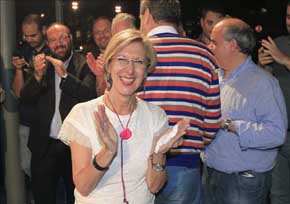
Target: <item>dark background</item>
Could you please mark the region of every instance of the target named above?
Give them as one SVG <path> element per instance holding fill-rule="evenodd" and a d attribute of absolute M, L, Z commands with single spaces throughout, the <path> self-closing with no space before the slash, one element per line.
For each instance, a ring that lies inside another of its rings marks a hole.
<path fill-rule="evenodd" d="M 117 4 L 122 5 L 122 12 L 132 13 L 138 20 L 139 12 L 139 0 L 78 0 L 79 4 L 79 8 L 77 11 L 73 11 L 71 7 L 72 0 L 63 0 L 64 4 L 64 23 L 70 27 L 73 34 L 76 47 L 85 43 L 90 39 L 90 31 L 93 19 L 98 16 L 105 15 L 112 17 L 114 17 L 115 13 L 114 9 Z M 255 26 L 259 24 L 263 26 L 263 33 L 258 34 L 258 38 L 268 35 L 275 37 L 285 32 L 285 9 L 288 0 L 215 0 L 221 2 L 227 10 L 227 12 L 230 16 L 242 18 L 254 28 Z M 15 0 L 16 8 L 17 36 L 18 40 L 21 40 L 21 22 L 25 15 L 32 13 L 45 13 L 44 21 L 48 24 L 55 21 L 55 0 Z M 181 0 L 182 14 L 182 22 L 189 37 L 196 37 L 200 31 L 199 22 L 199 7 L 205 0 Z M 262 8 L 266 9 L 268 12 L 262 12 Z"/>

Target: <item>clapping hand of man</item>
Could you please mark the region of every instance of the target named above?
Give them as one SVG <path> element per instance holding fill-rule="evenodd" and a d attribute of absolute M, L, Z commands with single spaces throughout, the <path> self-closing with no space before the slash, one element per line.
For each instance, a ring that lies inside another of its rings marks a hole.
<path fill-rule="evenodd" d="M 63 78 L 64 77 L 67 75 L 67 72 L 64 65 L 63 61 L 60 60 L 52 57 L 51 56 L 47 56 L 44 58 L 48 61 L 54 66 L 55 70 L 55 71 L 59 77 Z"/>
<path fill-rule="evenodd" d="M 41 80 L 43 77 L 46 71 L 47 67 L 46 61 L 45 57 L 46 58 L 45 54 L 41 53 L 43 54 L 40 54 L 36 55 L 33 61 L 34 67 L 34 75 L 37 81 L 41 81 Z"/>
<path fill-rule="evenodd" d="M 260 48 L 258 53 L 259 61 L 259 62 L 262 66 L 273 62 L 274 61 L 275 61 L 288 67 L 289 69 L 290 65 L 290 58 L 279 49 L 276 44 L 271 37 L 267 37 L 267 40 L 265 39 L 261 41 L 261 43 L 262 47 Z"/>
<path fill-rule="evenodd" d="M 87 52 L 86 60 L 87 58 L 87 63 L 90 69 L 95 75 L 95 76 L 99 76 L 103 74 L 103 54 L 100 54 L 96 60 L 94 56 L 90 51 L 88 54 Z"/>
<path fill-rule="evenodd" d="M 59 77 L 65 77 L 66 73 L 67 74 L 63 61 L 60 60 L 46 55 L 44 53 L 37 55 L 34 59 L 34 63 L 35 77 L 37 81 L 40 81 L 44 75 L 46 71 L 47 67 L 47 61 L 51 63 L 55 69 L 56 72 Z"/>

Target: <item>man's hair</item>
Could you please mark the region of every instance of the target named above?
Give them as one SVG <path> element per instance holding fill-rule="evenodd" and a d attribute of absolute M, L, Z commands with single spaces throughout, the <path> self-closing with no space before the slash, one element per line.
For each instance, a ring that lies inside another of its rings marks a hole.
<path fill-rule="evenodd" d="M 243 54 L 251 55 L 256 44 L 256 41 L 254 33 L 251 27 L 246 23 L 242 21 L 237 22 L 236 20 L 235 22 L 228 24 L 229 25 L 225 28 L 224 37 L 225 40 L 229 41 L 235 39 L 240 49 L 240 52 L 245 53 Z"/>
<path fill-rule="evenodd" d="M 203 3 L 200 9 L 200 12 L 201 18 L 205 18 L 206 15 L 209 11 L 221 14 L 222 16 L 226 16 L 226 10 L 222 4 L 214 0 L 212 1 L 207 1 Z"/>
<path fill-rule="evenodd" d="M 178 25 L 181 19 L 181 13 L 180 4 L 179 0 L 141 0 L 140 9 L 140 15 L 144 14 L 146 9 L 150 9 L 149 10 L 153 18 L 156 22 L 161 21 L 163 21 L 171 23 Z"/>
<path fill-rule="evenodd" d="M 290 0 L 289 0 L 287 4 L 287 6 L 290 6 Z"/>
<path fill-rule="evenodd" d="M 28 15 L 24 18 L 22 22 L 22 26 L 29 24 L 36 24 L 38 28 L 39 31 L 41 31 L 44 25 L 44 23 L 41 17 L 37 14 L 30 14 Z"/>
<path fill-rule="evenodd" d="M 112 21 L 110 17 L 106 16 L 98 16 L 98 17 L 94 19 L 92 26 L 92 30 L 96 22 L 100 21 L 101 20 L 106 20 L 111 23 Z"/>
<path fill-rule="evenodd" d="M 112 22 L 112 26 L 116 23 L 123 21 L 129 21 L 131 23 L 132 27 L 135 27 L 136 18 L 132 15 L 127 13 L 119 13 L 113 18 Z"/>
<path fill-rule="evenodd" d="M 67 34 L 71 34 L 70 29 L 68 26 L 62 23 L 56 22 L 54 22 L 48 26 L 47 31 L 51 29 L 52 27 L 57 26 L 65 27 L 67 30 Z"/>

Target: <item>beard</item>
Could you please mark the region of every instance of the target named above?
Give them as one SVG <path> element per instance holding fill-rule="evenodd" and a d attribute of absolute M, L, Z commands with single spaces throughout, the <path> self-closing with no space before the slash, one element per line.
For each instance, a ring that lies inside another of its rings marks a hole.
<path fill-rule="evenodd" d="M 54 51 L 52 53 L 54 57 L 60 60 L 65 61 L 70 57 L 72 49 L 71 50 L 71 46 L 65 47 L 67 46 L 62 45 L 58 45 L 60 46 L 55 47 Z"/>
<path fill-rule="evenodd" d="M 36 49 L 40 47 L 41 47 L 42 43 L 43 42 L 32 41 L 34 42 L 27 42 L 30 47 L 34 49 Z"/>

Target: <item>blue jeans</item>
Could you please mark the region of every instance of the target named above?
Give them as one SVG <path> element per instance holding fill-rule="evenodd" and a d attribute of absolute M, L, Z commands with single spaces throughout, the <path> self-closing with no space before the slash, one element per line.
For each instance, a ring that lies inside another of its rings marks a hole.
<path fill-rule="evenodd" d="M 195 169 L 185 167 L 173 166 L 167 166 L 168 180 L 162 190 L 158 193 L 156 197 L 155 204 L 200 204 L 201 192 L 201 187 L 200 168 L 193 168 Z"/>
<path fill-rule="evenodd" d="M 204 199 L 206 204 L 263 204 L 267 203 L 267 197 L 271 187 L 271 171 L 260 173 L 251 172 L 246 174 L 236 173 L 228 174 L 214 170 L 215 169 L 208 168 L 208 175 L 206 183 L 206 188 L 204 194 Z"/>
<path fill-rule="evenodd" d="M 281 204 L 290 203 L 290 133 L 288 130 L 286 142 L 284 144 L 281 148 L 277 156 L 276 162 L 277 160 L 277 162 L 273 170 L 272 174 L 272 178 L 271 199 L 271 204 Z"/>

